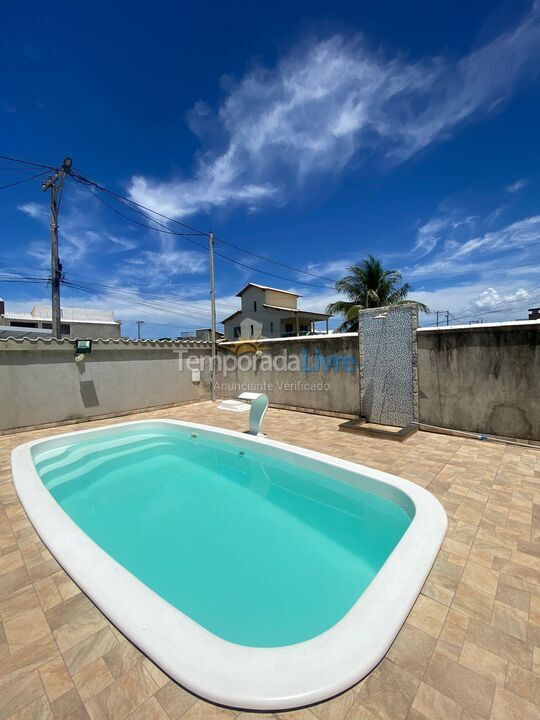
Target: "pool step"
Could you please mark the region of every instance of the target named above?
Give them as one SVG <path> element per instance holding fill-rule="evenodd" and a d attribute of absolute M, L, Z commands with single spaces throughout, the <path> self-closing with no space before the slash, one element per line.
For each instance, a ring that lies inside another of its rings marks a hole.
<path fill-rule="evenodd" d="M 389 439 L 401 442 L 409 437 L 418 430 L 418 423 L 411 423 L 403 427 L 380 424 L 369 422 L 364 418 L 361 417 L 356 419 L 347 421 L 339 426 L 340 431 L 346 432 L 384 439 Z"/>

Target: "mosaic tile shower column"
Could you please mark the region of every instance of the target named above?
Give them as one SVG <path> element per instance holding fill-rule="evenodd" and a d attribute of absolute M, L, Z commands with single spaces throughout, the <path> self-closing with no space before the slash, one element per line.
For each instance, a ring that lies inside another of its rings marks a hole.
<path fill-rule="evenodd" d="M 416 331 L 418 324 L 418 311 L 415 304 L 362 310 L 359 313 L 360 373 L 360 393 L 361 401 L 360 414 L 370 422 L 403 427 L 418 420 Z"/>

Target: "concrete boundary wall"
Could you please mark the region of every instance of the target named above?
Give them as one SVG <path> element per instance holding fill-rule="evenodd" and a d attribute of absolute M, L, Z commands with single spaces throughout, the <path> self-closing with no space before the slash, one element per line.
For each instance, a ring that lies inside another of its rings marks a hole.
<path fill-rule="evenodd" d="M 220 343 L 216 393 L 219 398 L 237 397 L 243 391 L 263 392 L 268 395 L 271 403 L 279 407 L 347 416 L 358 416 L 360 404 L 360 393 L 358 369 L 358 333 L 337 334 L 278 338 Z"/>
<path fill-rule="evenodd" d="M 186 362 L 189 357 L 206 358 L 210 356 L 210 344 L 206 342 L 177 342 L 98 340 L 93 342 L 92 351 L 81 364 L 75 362 L 75 344 L 73 340 L 39 339 L 0 340 L 0 431 L 38 425 L 125 413 L 134 410 L 159 407 L 210 398 L 209 372 L 202 372 L 198 382 Z M 179 361 L 180 349 L 184 362 L 180 368 Z"/>
<path fill-rule="evenodd" d="M 419 419 L 422 424 L 490 435 L 536 441 L 540 440 L 540 322 L 508 323 L 422 329 L 417 331 L 419 388 Z"/>

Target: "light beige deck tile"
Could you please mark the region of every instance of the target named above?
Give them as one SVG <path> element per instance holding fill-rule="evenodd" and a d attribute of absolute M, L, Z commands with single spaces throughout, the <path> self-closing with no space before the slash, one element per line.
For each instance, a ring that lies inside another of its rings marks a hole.
<path fill-rule="evenodd" d="M 207 703 L 201 700 L 199 700 L 189 708 L 183 717 L 184 720 L 233 720 L 236 715 L 233 711 Z"/>
<path fill-rule="evenodd" d="M 85 703 L 114 681 L 114 678 L 102 657 L 95 659 L 91 664 L 85 666 L 80 672 L 73 676 L 73 680 L 82 699 Z"/>
<path fill-rule="evenodd" d="M 124 674 L 140 660 L 140 653 L 129 641 L 125 640 L 118 644 L 104 655 L 103 658 L 109 670 L 114 678 L 117 678 Z"/>
<path fill-rule="evenodd" d="M 44 695 L 26 705 L 14 714 L 10 716 L 9 720 L 55 720 L 47 697 Z"/>
<path fill-rule="evenodd" d="M 51 707 L 55 720 L 73 720 L 87 717 L 87 712 L 75 687 L 72 687 L 72 689 L 62 695 L 51 703 Z"/>
<path fill-rule="evenodd" d="M 53 607 L 61 603 L 63 599 L 59 592 L 53 577 L 48 577 L 34 582 L 34 588 L 36 592 L 43 610 L 47 611 Z"/>
<path fill-rule="evenodd" d="M 197 698 L 189 693 L 178 685 L 171 681 L 169 681 L 157 691 L 156 696 L 157 700 L 172 720 L 177 720 L 196 702 Z"/>
<path fill-rule="evenodd" d="M 50 634 L 49 626 L 41 607 L 32 609 L 20 614 L 12 616 L 4 622 L 4 628 L 11 654 Z"/>
<path fill-rule="evenodd" d="M 422 683 L 419 688 L 413 702 L 412 709 L 417 712 L 422 716 L 431 720 L 460 720 L 463 710 L 463 706 L 439 692 L 434 688 Z"/>
<path fill-rule="evenodd" d="M 41 679 L 48 697 L 51 703 L 66 693 L 74 687 L 73 682 L 61 657 L 58 657 L 39 667 L 39 671 Z"/>
<path fill-rule="evenodd" d="M 344 720 L 352 706 L 356 698 L 356 692 L 345 692 L 325 702 L 310 707 L 311 712 L 320 720 Z"/>
<path fill-rule="evenodd" d="M 58 656 L 58 649 L 51 634 L 47 636 L 13 654 L 9 654 L 0 660 L 0 689 L 8 684 L 12 683 Z"/>
<path fill-rule="evenodd" d="M 506 678 L 505 687 L 512 692 L 540 706 L 540 676 L 526 670 L 510 662 Z"/>
<path fill-rule="evenodd" d="M 508 665 L 508 661 L 498 655 L 465 640 L 458 661 L 461 664 L 488 679 L 500 685 L 504 685 Z"/>
<path fill-rule="evenodd" d="M 501 687 L 497 687 L 493 704 L 490 720 L 538 720 L 538 706 L 520 697 Z"/>
<path fill-rule="evenodd" d="M 491 618 L 494 601 L 494 596 L 489 596 L 462 582 L 458 587 L 453 600 L 452 607 L 465 613 L 474 618 L 489 621 Z"/>
<path fill-rule="evenodd" d="M 532 649 L 530 645 L 508 634 L 479 621 L 472 620 L 467 632 L 467 639 L 472 642 L 504 658 L 517 664 L 526 669 L 530 669 L 532 660 Z"/>
<path fill-rule="evenodd" d="M 120 677 L 90 700 L 86 705 L 89 714 L 92 720 L 122 720 L 157 692 L 158 688 L 143 667 L 141 661 L 128 672 Z"/>
<path fill-rule="evenodd" d="M 42 696 L 46 694 L 37 671 L 33 671 L 24 675 L 13 682 L 9 683 L 2 687 L 2 691 L 0 695 L 0 720 L 5 720 L 18 711 Z"/>
<path fill-rule="evenodd" d="M 521 640 L 527 641 L 528 619 L 528 614 L 497 601 L 494 604 L 491 622 L 492 626 Z"/>
<path fill-rule="evenodd" d="M 376 716 L 386 720 L 401 720 L 406 718 L 420 683 L 419 679 L 406 672 L 387 659 L 384 659 L 377 667 L 364 681 L 359 688 L 357 698 L 359 705 L 364 707 Z"/>
<path fill-rule="evenodd" d="M 32 585 L 28 585 L 20 589 L 3 597 L 0 597 L 0 616 L 4 622 L 28 611 L 40 607 L 39 600 Z"/>
<path fill-rule="evenodd" d="M 88 638 L 63 653 L 66 664 L 72 676 L 78 673 L 85 667 L 104 654 L 116 646 L 118 642 L 109 625 L 103 628 Z"/>
<path fill-rule="evenodd" d="M 461 578 L 462 582 L 488 595 L 495 595 L 497 590 L 498 578 L 499 574 L 495 571 L 478 564 L 469 561 L 465 567 Z"/>
<path fill-rule="evenodd" d="M 489 717 L 492 702 L 495 689 L 495 684 L 470 670 L 435 651 L 424 676 L 424 682 L 461 704 L 465 707 L 485 718 Z"/>
<path fill-rule="evenodd" d="M 411 625 L 407 622 L 403 627 L 387 654 L 389 659 L 404 670 L 414 676 L 422 677 L 437 642 L 435 638 Z"/>
<path fill-rule="evenodd" d="M 128 720 L 170 720 L 168 715 L 165 712 L 154 696 L 153 696 L 131 714 L 128 716 Z"/>
<path fill-rule="evenodd" d="M 431 599 L 421 594 L 417 600 L 408 618 L 408 623 L 416 628 L 425 632 L 433 637 L 437 638 L 440 633 L 446 617 L 448 610 L 446 606 Z"/>

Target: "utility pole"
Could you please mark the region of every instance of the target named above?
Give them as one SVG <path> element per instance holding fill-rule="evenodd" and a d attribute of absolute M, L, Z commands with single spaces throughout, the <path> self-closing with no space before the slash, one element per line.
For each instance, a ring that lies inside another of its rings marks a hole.
<path fill-rule="evenodd" d="M 437 310 L 436 313 L 436 325 L 438 328 L 439 324 L 439 317 L 440 315 L 446 318 L 446 324 L 448 327 L 449 323 L 449 311 L 447 310 Z"/>
<path fill-rule="evenodd" d="M 137 339 L 140 340 L 141 340 L 141 328 L 144 323 L 144 321 L 138 321 L 136 322 L 137 326 Z"/>
<path fill-rule="evenodd" d="M 217 351 L 216 342 L 216 314 L 215 291 L 214 255 L 214 245 L 215 239 L 214 234 L 211 230 L 209 234 L 210 275 L 210 289 L 211 311 L 211 366 L 210 371 L 211 393 L 211 400 L 215 401 L 215 391 L 214 386 L 215 380 Z"/>
<path fill-rule="evenodd" d="M 51 251 L 51 295 L 52 317 L 52 331 L 53 337 L 60 338 L 61 333 L 60 285 L 62 277 L 62 266 L 59 260 L 58 241 L 58 218 L 63 187 L 64 186 L 65 176 L 71 172 L 72 162 L 71 158 L 66 157 L 63 162 L 62 166 L 47 181 L 42 183 L 42 191 L 50 190 L 50 202 L 51 218 L 50 229 Z"/>

